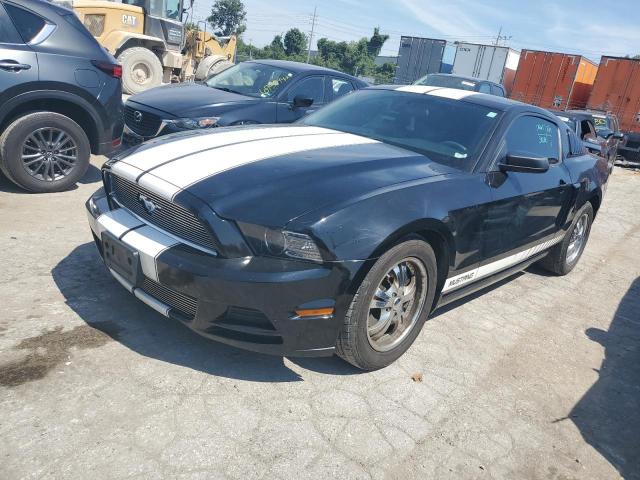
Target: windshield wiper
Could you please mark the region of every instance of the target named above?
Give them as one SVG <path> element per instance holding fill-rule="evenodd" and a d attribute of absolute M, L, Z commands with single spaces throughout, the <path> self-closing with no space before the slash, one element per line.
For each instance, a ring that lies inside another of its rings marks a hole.
<path fill-rule="evenodd" d="M 213 86 L 212 88 L 218 89 L 224 91 L 237 94 L 242 94 L 239 92 L 226 87 Z"/>

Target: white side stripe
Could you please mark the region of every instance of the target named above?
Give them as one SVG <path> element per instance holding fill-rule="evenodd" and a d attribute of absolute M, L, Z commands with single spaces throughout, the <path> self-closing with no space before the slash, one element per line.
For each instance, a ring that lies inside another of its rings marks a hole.
<path fill-rule="evenodd" d="M 272 138 L 306 134 L 313 135 L 333 132 L 332 130 L 316 127 L 293 126 L 295 127 L 279 127 L 230 130 L 214 129 L 204 134 L 179 138 L 139 152 L 124 158 L 113 166 L 112 171 L 117 174 L 134 181 L 141 173 L 189 153 L 207 149 L 213 149 L 234 143 Z M 215 157 L 216 153 L 210 152 Z"/>
<path fill-rule="evenodd" d="M 481 279 L 520 263 L 537 254 L 549 248 L 563 239 L 564 234 L 561 234 L 554 238 L 523 251 L 477 268 L 461 274 L 448 278 L 445 282 L 442 292 L 446 292 Z"/>
<path fill-rule="evenodd" d="M 157 168 L 140 178 L 140 185 L 149 187 L 155 192 L 151 179 L 145 178 L 152 176 L 157 177 L 175 186 L 172 196 L 190 185 L 203 179 L 230 169 L 272 157 L 325 148 L 373 143 L 379 143 L 378 141 L 368 138 L 345 133 L 334 133 L 323 135 L 309 135 L 286 138 L 277 138 L 261 140 L 222 147 L 212 152 L 207 151 L 180 159 Z M 168 198 L 169 191 L 165 188 L 156 192 Z"/>
<path fill-rule="evenodd" d="M 139 253 L 142 270 L 145 276 L 155 281 L 159 281 L 156 262 L 157 257 L 163 252 L 179 242 L 148 225 L 131 231 L 125 234 L 122 241 L 134 249 Z"/>

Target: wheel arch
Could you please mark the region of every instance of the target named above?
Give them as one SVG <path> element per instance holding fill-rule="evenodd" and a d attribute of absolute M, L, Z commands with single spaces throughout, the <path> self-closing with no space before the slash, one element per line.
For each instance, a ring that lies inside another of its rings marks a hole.
<path fill-rule="evenodd" d="M 114 56 L 117 58 L 121 53 L 130 48 L 137 47 L 146 48 L 155 54 L 162 63 L 162 59 L 158 52 L 161 54 L 166 50 L 166 46 L 163 41 L 155 37 L 139 34 L 129 34 L 123 37 L 119 42 L 115 50 Z"/>
<path fill-rule="evenodd" d="M 455 242 L 450 231 L 443 222 L 435 219 L 422 219 L 408 223 L 397 229 L 385 238 L 372 253 L 358 273 L 354 278 L 350 291 L 355 292 L 377 259 L 393 246 L 406 239 L 415 238 L 421 239 L 430 245 L 435 253 L 438 272 L 436 291 L 436 301 L 445 283 L 449 270 L 455 259 Z"/>
<path fill-rule="evenodd" d="M 84 100 L 64 92 L 52 91 L 37 91 L 25 96 L 14 97 L 13 102 L 8 102 L 7 109 L 2 112 L 2 117 L 0 121 L 0 132 L 5 130 L 8 125 L 18 118 L 26 114 L 40 111 L 57 113 L 68 117 L 78 124 L 88 137 L 92 153 L 96 153 L 100 144 L 99 133 L 101 129 L 101 123 L 85 104 Z"/>
<path fill-rule="evenodd" d="M 592 206 L 594 214 L 594 219 L 600 207 L 602 200 L 602 194 L 600 190 L 599 189 L 594 191 L 593 191 L 590 196 L 587 200 Z"/>

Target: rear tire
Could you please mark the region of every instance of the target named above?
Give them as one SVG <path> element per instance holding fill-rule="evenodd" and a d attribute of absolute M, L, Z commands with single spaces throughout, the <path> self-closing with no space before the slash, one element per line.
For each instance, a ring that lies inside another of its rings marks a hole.
<path fill-rule="evenodd" d="M 573 222 L 561 242 L 556 245 L 549 251 L 548 255 L 539 262 L 541 266 L 547 270 L 560 276 L 568 274 L 577 264 L 580 259 L 588 240 L 594 216 L 593 208 L 590 202 L 586 202 L 576 214 Z"/>
<path fill-rule="evenodd" d="M 122 65 L 122 84 L 124 93 L 132 95 L 161 85 L 163 76 L 163 70 L 161 62 L 155 54 L 149 49 L 142 47 L 134 47 L 124 50 L 117 58 L 118 62 Z"/>
<path fill-rule="evenodd" d="M 343 325 L 336 346 L 336 353 L 346 361 L 363 370 L 375 370 L 388 366 L 401 356 L 412 344 L 420 332 L 433 304 L 436 291 L 437 275 L 437 267 L 435 253 L 429 244 L 421 240 L 409 239 L 393 247 L 378 259 L 366 276 L 357 291 L 345 316 Z M 413 303 L 404 300 L 413 296 Z M 404 274 L 400 273 L 404 263 Z"/>
<path fill-rule="evenodd" d="M 233 66 L 232 62 L 228 61 L 226 57 L 222 55 L 211 55 L 202 59 L 199 63 L 195 73 L 195 80 L 199 81 L 204 80 L 210 75 L 219 73 Z"/>
<path fill-rule="evenodd" d="M 89 165 L 90 155 L 90 144 L 86 134 L 78 124 L 66 116 L 51 112 L 38 112 L 28 114 L 13 121 L 0 137 L 0 158 L 2 158 L 2 171 L 9 179 L 19 186 L 29 191 L 42 193 L 64 191 L 75 185 L 85 174 Z M 44 154 L 39 150 L 40 138 L 51 145 L 51 151 Z M 51 170 L 45 170 L 46 162 L 53 163 Z M 54 147 L 59 143 L 58 148 Z"/>

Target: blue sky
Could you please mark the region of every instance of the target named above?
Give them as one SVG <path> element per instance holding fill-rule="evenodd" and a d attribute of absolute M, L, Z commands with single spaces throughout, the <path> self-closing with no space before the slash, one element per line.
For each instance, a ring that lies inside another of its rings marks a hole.
<path fill-rule="evenodd" d="M 602 55 L 640 54 L 640 0 L 557 0 L 518 1 L 514 0 L 488 0 L 483 2 L 468 0 L 336 0 L 329 1 L 297 0 L 244 0 L 247 16 L 247 30 L 244 35 L 245 41 L 261 46 L 270 42 L 275 34 L 286 32 L 289 28 L 297 27 L 308 33 L 311 28 L 311 19 L 315 5 L 318 13 L 315 40 L 324 37 L 335 40 L 354 40 L 369 34 L 374 26 L 380 26 L 382 32 L 391 35 L 381 53 L 385 55 L 396 55 L 401 34 L 482 43 L 492 43 L 502 26 L 502 34 L 511 38 L 503 43 L 518 50 L 526 48 L 582 54 L 596 61 Z M 206 18 L 213 0 L 195 0 L 194 17 Z"/>

